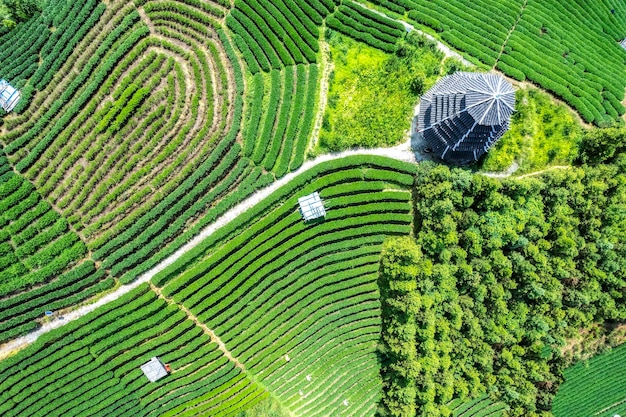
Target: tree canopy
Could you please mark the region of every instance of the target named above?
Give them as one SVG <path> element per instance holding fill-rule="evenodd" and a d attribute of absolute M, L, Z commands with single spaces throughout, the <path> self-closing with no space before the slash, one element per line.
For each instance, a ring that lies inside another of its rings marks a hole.
<path fill-rule="evenodd" d="M 452 412 L 445 406 L 453 399 L 487 394 L 508 404 L 512 416 L 547 416 L 567 363 L 560 353 L 568 338 L 595 323 L 626 320 L 626 157 L 612 153 L 613 164 L 577 167 L 565 170 L 554 170 L 537 177 L 500 181 L 466 171 L 428 163 L 420 164 L 415 189 L 417 224 L 415 237 L 388 242 L 384 249 L 381 264 L 381 292 L 383 311 L 383 340 L 382 344 L 384 392 L 381 415 L 394 416 L 449 416 Z"/>
<path fill-rule="evenodd" d="M 31 17 L 36 13 L 41 10 L 41 4 L 40 0 L 0 0 L 0 18 L 2 22 L 2 26 L 5 30 L 13 28 L 17 23 L 28 20 Z"/>

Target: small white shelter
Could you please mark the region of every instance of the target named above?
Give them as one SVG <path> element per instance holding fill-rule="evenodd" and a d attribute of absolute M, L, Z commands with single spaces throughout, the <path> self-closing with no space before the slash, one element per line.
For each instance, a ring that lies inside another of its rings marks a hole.
<path fill-rule="evenodd" d="M 326 213 L 323 203 L 320 197 L 318 191 L 311 194 L 300 198 L 299 197 L 298 201 L 301 213 L 305 221 L 316 219 L 321 217 L 325 217 Z"/>
<path fill-rule="evenodd" d="M 620 42 L 620 44 L 624 49 L 626 49 L 626 38 L 624 39 Z"/>
<path fill-rule="evenodd" d="M 158 357 L 152 357 L 150 361 L 142 365 L 141 364 L 141 369 L 145 375 L 150 381 L 150 382 L 154 382 L 168 375 L 168 371 L 161 361 L 160 361 Z"/>
<path fill-rule="evenodd" d="M 13 109 L 17 104 L 21 97 L 20 92 L 12 86 L 5 80 L 0 80 L 0 105 L 7 113 L 13 110 Z"/>

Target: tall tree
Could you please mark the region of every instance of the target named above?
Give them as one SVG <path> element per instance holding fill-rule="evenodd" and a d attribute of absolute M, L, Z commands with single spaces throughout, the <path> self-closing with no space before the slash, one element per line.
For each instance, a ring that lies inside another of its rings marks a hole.
<path fill-rule="evenodd" d="M 36 13 L 41 10 L 41 5 L 40 0 L 0 0 L 0 18 L 2 22 L 2 26 L 6 29 L 10 29 L 20 22 L 28 20 L 31 17 Z"/>

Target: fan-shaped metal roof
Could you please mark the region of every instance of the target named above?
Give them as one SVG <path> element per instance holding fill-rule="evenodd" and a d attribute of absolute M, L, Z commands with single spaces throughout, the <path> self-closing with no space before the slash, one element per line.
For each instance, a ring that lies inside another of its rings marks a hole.
<path fill-rule="evenodd" d="M 493 74 L 459 72 L 445 77 L 422 97 L 418 119 L 418 131 L 426 143 L 426 149 L 445 161 L 457 163 L 466 163 L 478 160 L 508 129 L 511 115 L 515 107 L 515 90 L 503 77 Z"/>

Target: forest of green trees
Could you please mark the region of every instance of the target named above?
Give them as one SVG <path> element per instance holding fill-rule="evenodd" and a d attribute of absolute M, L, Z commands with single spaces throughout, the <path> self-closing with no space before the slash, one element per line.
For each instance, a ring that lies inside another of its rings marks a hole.
<path fill-rule="evenodd" d="M 383 311 L 383 338 L 382 347 L 384 390 L 381 414 L 389 416 L 446 416 L 452 413 L 445 405 L 453 399 L 487 394 L 508 405 L 512 416 L 548 416 L 554 395 L 563 379 L 562 372 L 569 363 L 561 354 L 561 347 L 580 330 L 598 324 L 608 324 L 626 319 L 626 166 L 626 130 L 615 128 L 588 131 L 582 141 L 578 166 L 567 169 L 556 169 L 521 179 L 497 180 L 463 170 L 427 163 L 420 164 L 415 186 L 417 222 L 415 236 L 389 241 L 383 251 L 380 282 Z"/>
<path fill-rule="evenodd" d="M 0 34 L 5 31 L 14 27 L 18 22 L 25 21 L 37 12 L 41 10 L 40 0 L 0 0 L 0 18 L 1 22 L 0 29 Z"/>

